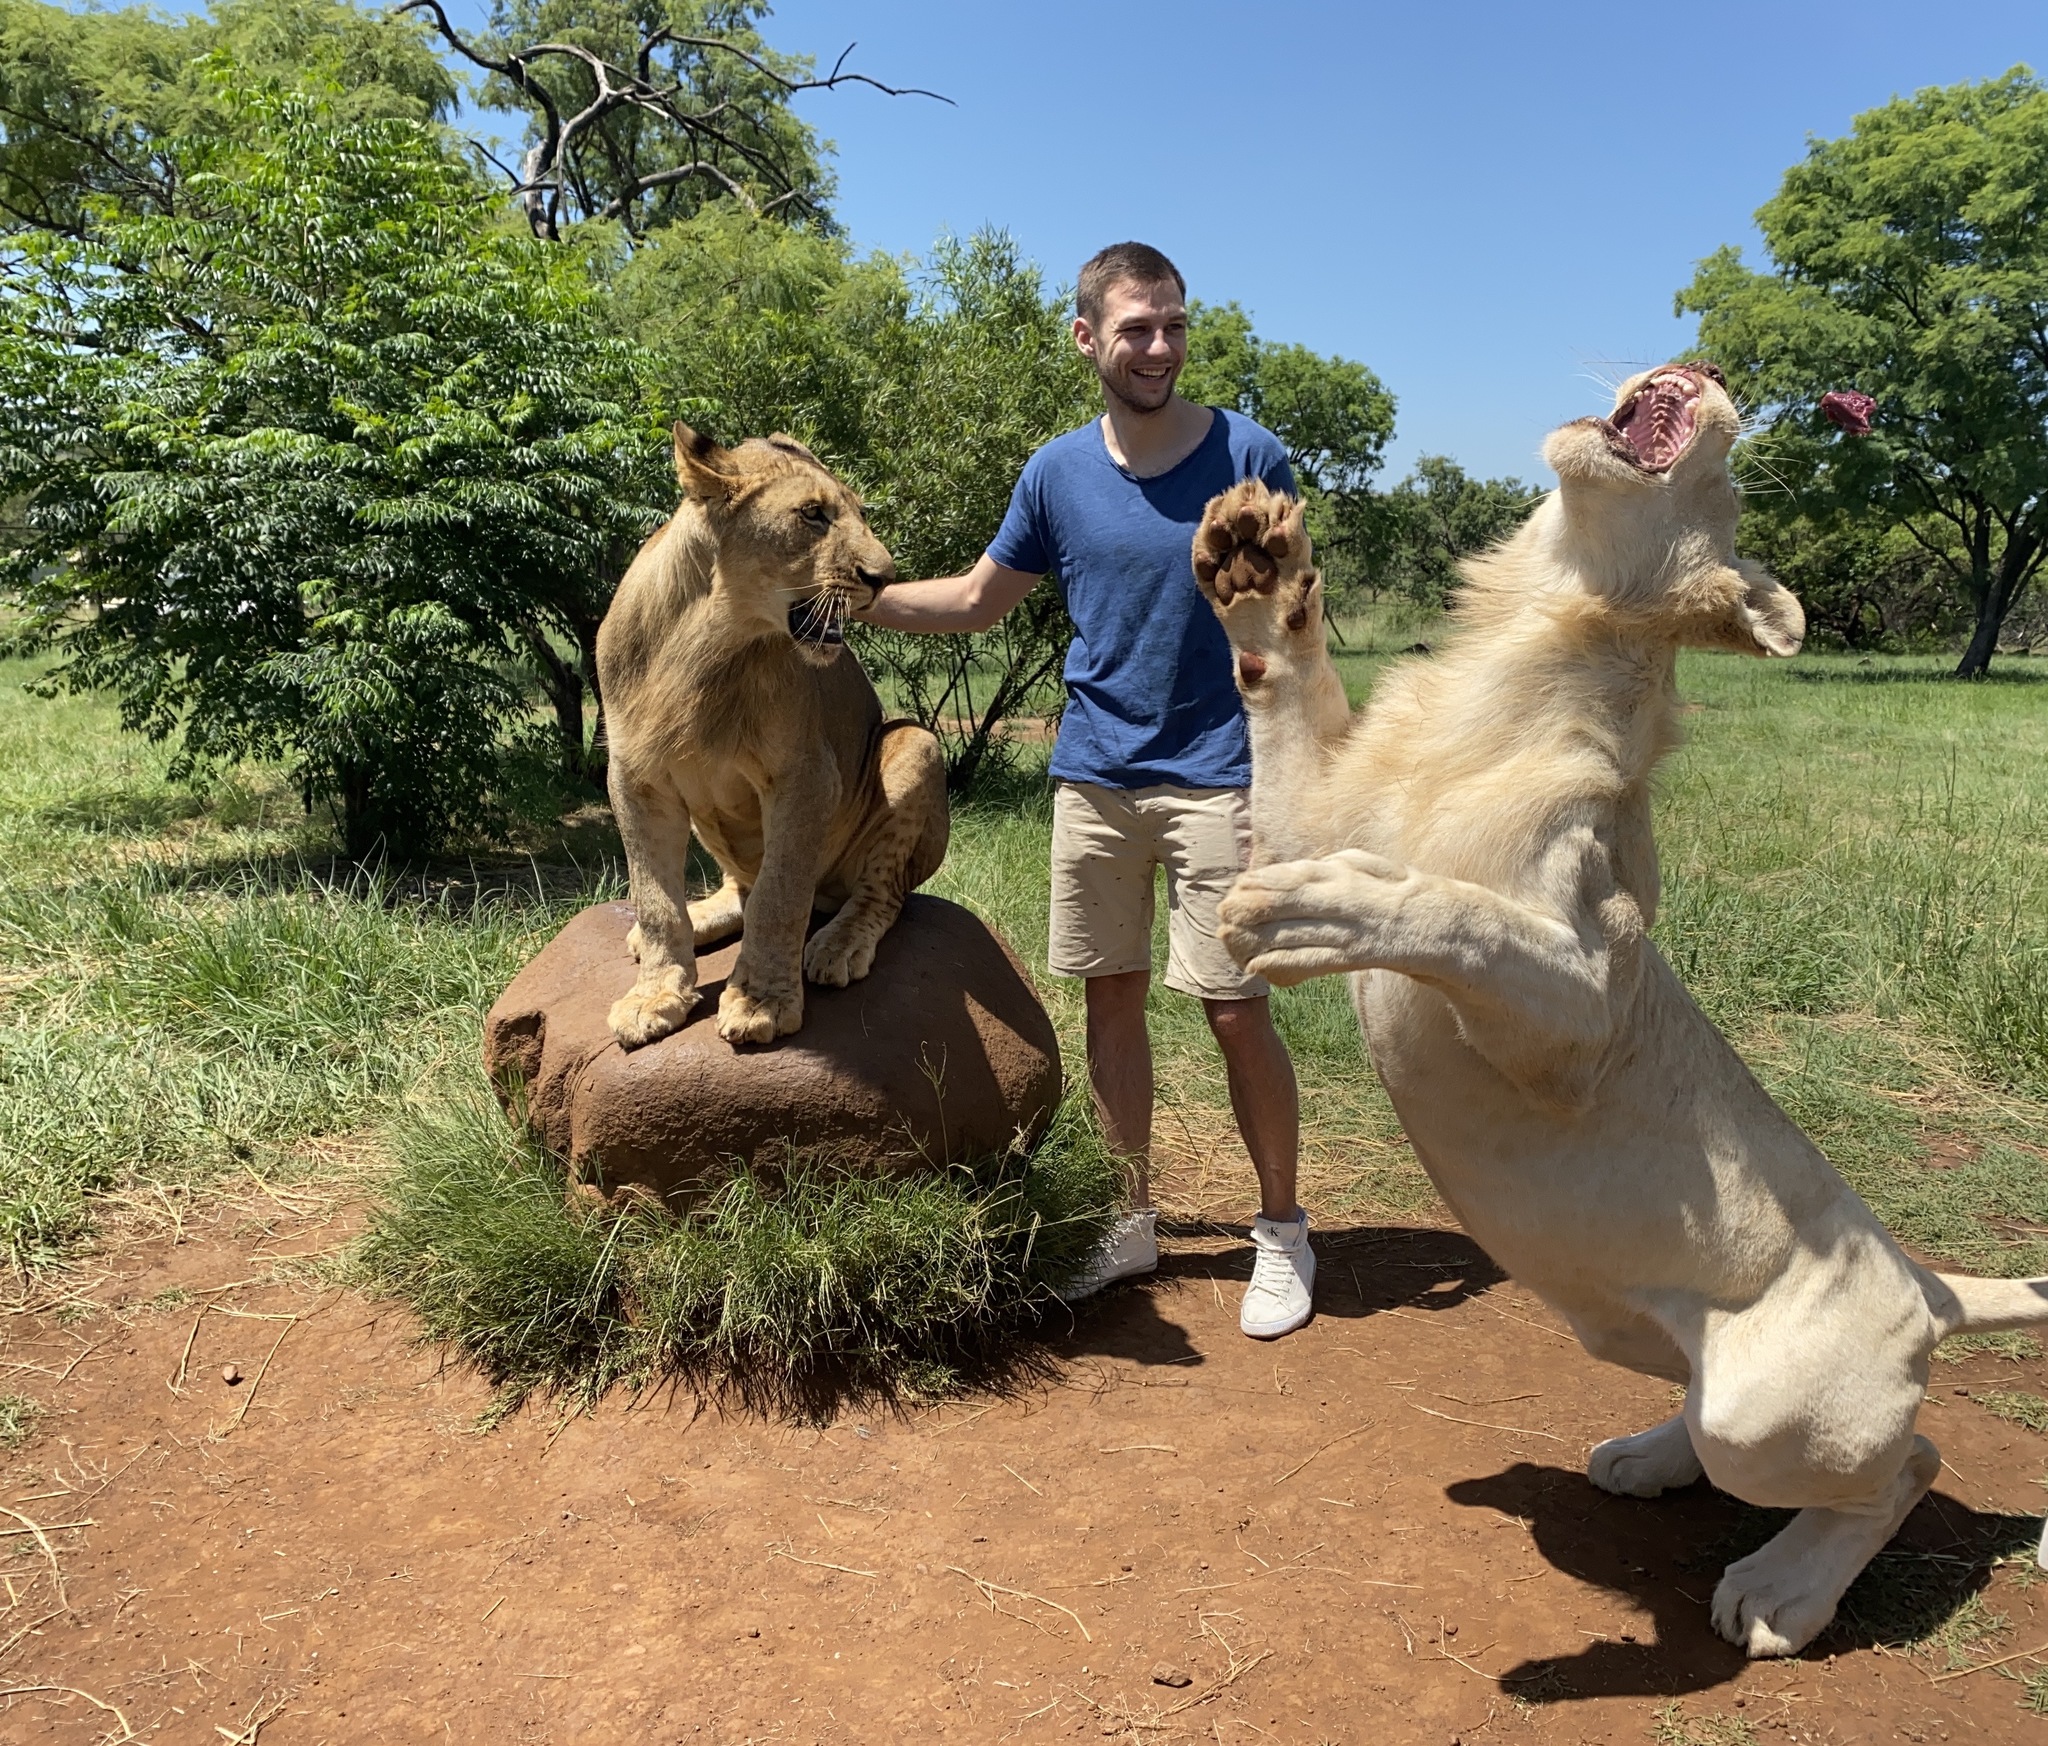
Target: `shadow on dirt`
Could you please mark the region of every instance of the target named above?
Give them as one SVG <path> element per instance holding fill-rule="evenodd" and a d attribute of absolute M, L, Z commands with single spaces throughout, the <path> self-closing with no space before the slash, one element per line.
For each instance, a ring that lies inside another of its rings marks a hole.
<path fill-rule="evenodd" d="M 1395 1310 L 1430 1312 L 1449 1309 L 1506 1278 L 1477 1245 L 1458 1232 L 1424 1228 L 1362 1227 L 1314 1235 L 1318 1264 L 1316 1311 L 1319 1318 L 1354 1320 Z M 1057 1343 L 1061 1359 L 1093 1354 L 1145 1365 L 1199 1366 L 1203 1360 L 1182 1328 L 1162 1316 L 1143 1283 L 1111 1292 L 1079 1309 L 1071 1336 Z M 1245 1224 L 1160 1221 L 1162 1238 L 1234 1237 L 1240 1246 L 1217 1252 L 1186 1252 L 1164 1255 L 1149 1284 L 1201 1279 L 1243 1285 L 1251 1274 L 1250 1232 Z"/>
<path fill-rule="evenodd" d="M 1494 1511 L 1526 1522 L 1537 1548 L 1554 1569 L 1628 1597 L 1650 1617 L 1640 1634 L 1591 1642 L 1577 1655 L 1524 1662 L 1501 1675 L 1502 1688 L 1524 1702 L 1541 1704 L 1609 1696 L 1673 1696 L 1727 1683 L 1742 1669 L 1745 1657 L 1715 1634 L 1708 1615 L 1710 1598 L 1724 1566 L 1761 1546 L 1790 1518 L 1790 1512 L 1754 1508 L 1701 1483 L 1654 1500 L 1619 1498 L 1595 1490 L 1578 1470 L 1524 1462 L 1489 1476 L 1456 1482 L 1445 1493 L 1455 1503 Z M 1894 1541 L 1851 1586 L 1833 1623 L 1804 1654 L 1811 1659 L 1873 1646 L 1898 1651 L 1926 1639 L 1987 1582 L 1999 1558 L 2032 1548 L 2041 1530 L 2038 1518 L 1979 1512 L 1939 1494 L 1920 1504 Z"/>
<path fill-rule="evenodd" d="M 1441 1229 L 1365 1226 L 1312 1235 L 1318 1258 L 1316 1309 L 1318 1317 L 1353 1320 L 1398 1309 L 1432 1312 L 1449 1309 L 1504 1281 L 1506 1277 L 1478 1245 L 1459 1232 Z M 1162 1258 L 1159 1277 L 1248 1282 L 1253 1266 L 1248 1225 L 1211 1223 L 1182 1225 L 1161 1221 L 1161 1236 L 1229 1236 L 1241 1246 L 1215 1253 L 1183 1253 Z"/>

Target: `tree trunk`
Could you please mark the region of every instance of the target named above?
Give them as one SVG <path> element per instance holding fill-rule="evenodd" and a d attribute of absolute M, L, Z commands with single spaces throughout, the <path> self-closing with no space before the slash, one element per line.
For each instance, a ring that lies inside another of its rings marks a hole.
<path fill-rule="evenodd" d="M 2034 542 L 2009 538 L 1996 575 L 1987 577 L 1985 587 L 1976 592 L 1977 614 L 1972 636 L 1953 676 L 1965 678 L 1981 677 L 1988 671 L 2004 621 L 2029 580 L 2040 552 Z"/>
<path fill-rule="evenodd" d="M 584 682 L 577 667 L 559 657 L 543 631 L 527 626 L 522 633 L 555 716 L 564 774 L 579 781 L 587 776 L 583 723 Z"/>
<path fill-rule="evenodd" d="M 585 762 L 585 776 L 601 791 L 605 790 L 608 759 L 608 743 L 604 702 L 600 685 L 597 657 L 597 638 L 602 619 L 602 614 L 591 617 L 579 617 L 575 625 L 583 677 L 595 706 L 595 718 Z"/>

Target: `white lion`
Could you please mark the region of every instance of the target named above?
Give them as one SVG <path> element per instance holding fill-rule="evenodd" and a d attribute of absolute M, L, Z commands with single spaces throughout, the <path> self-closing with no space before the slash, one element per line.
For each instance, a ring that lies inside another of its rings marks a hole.
<path fill-rule="evenodd" d="M 1551 434 L 1544 451 L 1561 484 L 1509 542 L 1468 567 L 1458 632 L 1434 657 L 1396 664 L 1355 720 L 1325 648 L 1321 593 L 1297 504 L 1250 481 L 1212 502 L 1195 543 L 1196 570 L 1232 641 L 1253 744 L 1254 863 L 1222 905 L 1222 938 L 1244 966 L 1281 985 L 1348 971 L 1372 1059 L 1432 1181 L 1466 1227 L 1502 1265 L 1559 1309 L 1592 1354 L 1687 1386 L 1680 1415 L 1592 1450 L 1588 1477 L 1610 1492 L 1649 1497 L 1701 1477 L 1747 1501 L 1801 1512 L 1774 1540 L 1726 1569 L 1711 1602 L 1715 1628 L 1754 1657 L 1794 1653 L 1829 1622 L 1844 1591 L 1937 1477 L 1938 1451 L 1914 1429 L 1933 1347 L 1949 1333 L 2048 1322 L 2048 1280 L 1996 1281 L 1933 1273 L 1912 1263 L 1823 1156 L 1766 1095 L 1645 936 L 1660 894 L 1648 782 L 1678 737 L 1674 661 L 1681 645 L 1791 656 L 1805 633 L 1799 604 L 1767 574 L 1732 555 L 1738 499 L 1726 465 L 1739 417 L 1712 367 L 1674 364 L 1626 383 L 1610 418 L 1584 418 Z"/>

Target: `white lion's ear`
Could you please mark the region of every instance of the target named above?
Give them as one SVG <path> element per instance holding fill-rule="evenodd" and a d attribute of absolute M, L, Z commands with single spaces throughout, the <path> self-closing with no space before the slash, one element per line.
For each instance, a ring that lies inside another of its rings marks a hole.
<path fill-rule="evenodd" d="M 675 467 L 679 483 L 686 494 L 701 501 L 728 501 L 738 486 L 738 472 L 731 454 L 713 439 L 678 420 L 672 427 Z"/>
<path fill-rule="evenodd" d="M 1795 597 L 1759 565 L 1737 558 L 1734 567 L 1745 585 L 1734 614 L 1736 633 L 1749 652 L 1761 656 L 1789 657 L 1797 653 L 1803 644 L 1806 625 L 1804 611 Z"/>

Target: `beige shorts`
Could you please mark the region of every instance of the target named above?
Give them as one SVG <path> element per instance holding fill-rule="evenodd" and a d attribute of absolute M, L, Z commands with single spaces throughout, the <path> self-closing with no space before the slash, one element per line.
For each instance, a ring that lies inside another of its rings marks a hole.
<path fill-rule="evenodd" d="M 1081 978 L 1150 969 L 1156 867 L 1166 871 L 1169 916 L 1166 985 L 1197 998 L 1227 1001 L 1267 995 L 1268 983 L 1239 969 L 1217 937 L 1216 906 L 1249 859 L 1251 839 L 1248 798 L 1243 789 L 1197 789 L 1163 784 L 1131 790 L 1062 782 L 1054 788 L 1049 966 L 1055 975 Z"/>

